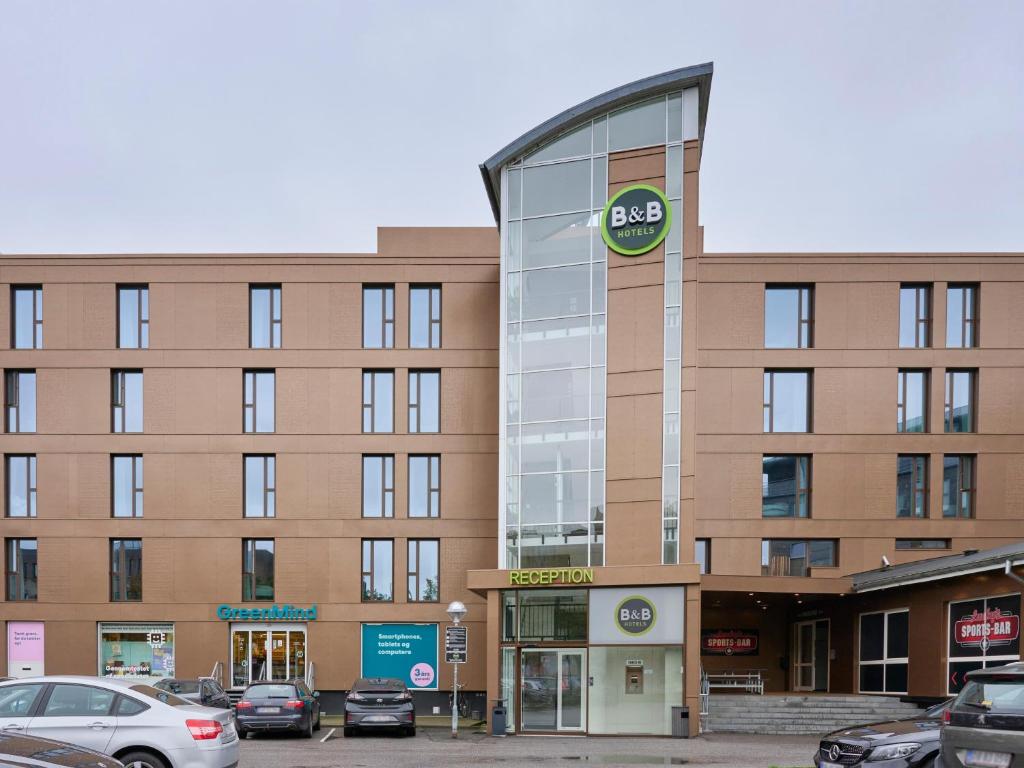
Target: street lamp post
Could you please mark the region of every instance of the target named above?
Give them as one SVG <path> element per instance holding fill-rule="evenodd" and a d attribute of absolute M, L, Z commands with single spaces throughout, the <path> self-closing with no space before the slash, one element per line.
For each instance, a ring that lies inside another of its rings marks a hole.
<path fill-rule="evenodd" d="M 458 737 L 458 673 L 459 663 L 453 663 L 453 691 L 451 719 L 451 735 L 453 739 Z M 465 605 L 460 601 L 452 601 L 447 608 L 447 613 L 455 626 L 458 626 L 467 612 Z"/>

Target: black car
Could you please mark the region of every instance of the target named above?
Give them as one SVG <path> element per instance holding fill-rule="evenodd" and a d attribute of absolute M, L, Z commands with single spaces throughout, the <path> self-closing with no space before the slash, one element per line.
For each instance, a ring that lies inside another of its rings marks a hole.
<path fill-rule="evenodd" d="M 288 681 L 262 681 L 249 684 L 235 708 L 236 727 L 240 738 L 244 738 L 250 733 L 274 731 L 295 731 L 310 739 L 314 732 L 320 729 L 321 712 L 318 692 L 312 692 L 301 678 Z"/>
<path fill-rule="evenodd" d="M 888 768 L 930 768 L 939 751 L 940 736 L 944 715 L 952 703 L 952 698 L 926 710 L 917 717 L 863 725 L 834 732 L 822 739 L 814 759 L 817 768 L 828 768 L 866 764 Z"/>
<path fill-rule="evenodd" d="M 8 732 L 0 732 L 0 765 L 16 768 L 92 768 L 124 768 L 123 764 L 115 759 L 96 752 L 61 742 Z"/>
<path fill-rule="evenodd" d="M 415 736 L 416 730 L 416 720 L 412 696 L 407 687 L 401 680 L 390 678 L 361 678 L 356 680 L 346 697 L 344 736 L 349 737 L 355 736 L 358 730 L 366 728 L 399 728 L 404 735 Z"/>
<path fill-rule="evenodd" d="M 231 709 L 232 704 L 229 696 L 216 680 L 210 678 L 184 679 L 168 678 L 155 683 L 154 687 L 169 692 L 194 703 L 214 708 Z"/>

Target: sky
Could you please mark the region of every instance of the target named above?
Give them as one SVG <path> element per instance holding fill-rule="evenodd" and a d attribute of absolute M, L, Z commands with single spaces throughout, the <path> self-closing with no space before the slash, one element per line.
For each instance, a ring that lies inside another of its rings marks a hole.
<path fill-rule="evenodd" d="M 377 226 L 494 226 L 477 165 L 511 140 L 569 106 L 623 83 L 675 68 L 713 60 L 715 67 L 701 169 L 700 212 L 706 251 L 1024 251 L 1024 2 L 893 1 L 725 2 L 591 0 L 354 2 L 305 0 L 0 0 L 0 253 L 191 252 L 366 252 L 375 250 Z"/>

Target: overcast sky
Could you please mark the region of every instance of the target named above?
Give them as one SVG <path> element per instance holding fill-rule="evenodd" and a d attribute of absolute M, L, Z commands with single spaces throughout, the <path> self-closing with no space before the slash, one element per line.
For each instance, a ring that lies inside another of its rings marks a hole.
<path fill-rule="evenodd" d="M 404 2 L 152 0 L 0 0 L 0 252 L 373 251 L 376 226 L 494 225 L 477 165 L 508 142 L 563 109 L 612 87 L 669 69 L 712 60 L 715 66 L 702 167 L 700 211 L 708 251 L 1024 250 L 1024 2 L 689 2 L 679 1 Z"/>

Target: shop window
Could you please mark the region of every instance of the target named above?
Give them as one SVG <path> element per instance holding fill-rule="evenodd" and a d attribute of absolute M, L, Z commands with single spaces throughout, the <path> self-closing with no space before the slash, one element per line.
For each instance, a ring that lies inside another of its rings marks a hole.
<path fill-rule="evenodd" d="M 15 349 L 43 349 L 43 291 L 41 285 L 11 286 L 11 346 Z"/>
<path fill-rule="evenodd" d="M 243 539 L 242 544 L 243 548 L 242 601 L 273 601 L 274 597 L 275 573 L 275 541 L 271 539 Z"/>
<path fill-rule="evenodd" d="M 944 427 L 946 433 L 968 433 L 977 431 L 977 427 L 975 415 L 976 384 L 977 374 L 976 370 L 947 370 L 946 375 L 944 418 Z"/>
<path fill-rule="evenodd" d="M 946 346 L 950 348 L 970 348 L 978 346 L 978 299 L 980 291 L 978 284 L 951 284 L 947 287 Z"/>
<path fill-rule="evenodd" d="M 811 568 L 824 567 L 835 567 L 837 563 L 837 541 L 824 539 L 796 540 L 762 539 L 762 576 L 811 576 Z"/>
<path fill-rule="evenodd" d="M 699 570 L 700 574 L 711 574 L 711 539 L 695 539 L 695 561 L 699 566 Z"/>
<path fill-rule="evenodd" d="M 811 432 L 811 372 L 791 370 L 765 370 L 764 375 L 764 385 L 763 428 L 765 433 L 782 432 Z"/>
<path fill-rule="evenodd" d="M 35 455 L 7 455 L 5 459 L 6 487 L 6 516 L 11 518 L 37 517 L 37 504 L 36 469 L 37 459 Z"/>
<path fill-rule="evenodd" d="M 594 683 L 589 687 L 588 731 L 593 734 L 631 734 L 670 735 L 672 707 L 683 700 L 683 678 L 678 672 L 684 663 L 682 648 L 678 646 L 612 647 L 590 646 L 588 674 Z"/>
<path fill-rule="evenodd" d="M 964 685 L 966 673 L 988 667 L 1000 666 L 1020 659 L 1020 642 L 1019 629 L 1021 609 L 1021 594 L 1016 594 L 950 602 L 948 614 L 948 635 L 947 690 L 950 695 L 958 693 Z"/>
<path fill-rule="evenodd" d="M 791 517 L 804 518 L 810 517 L 811 481 L 811 457 L 804 455 L 767 455 L 762 457 L 762 517 L 767 518 Z"/>
<path fill-rule="evenodd" d="M 362 602 L 393 602 L 393 554 L 394 542 L 390 539 L 362 539 L 362 560 L 361 577 L 362 581 L 361 596 Z"/>
<path fill-rule="evenodd" d="M 9 433 L 34 433 L 36 429 L 36 370 L 7 370 L 5 376 L 5 430 Z"/>
<path fill-rule="evenodd" d="M 282 306 L 281 287 L 278 283 L 272 285 L 250 285 L 249 293 L 250 301 L 250 347 L 254 349 L 282 348 Z"/>
<path fill-rule="evenodd" d="M 38 556 L 38 544 L 36 539 L 16 538 L 7 538 L 5 542 L 5 565 L 6 597 L 8 601 L 36 601 L 38 593 L 38 573 L 37 568 Z"/>
<path fill-rule="evenodd" d="M 944 518 L 970 518 L 974 516 L 975 456 L 971 455 L 944 455 L 943 460 L 943 494 L 942 501 Z"/>
<path fill-rule="evenodd" d="M 904 433 L 922 433 L 928 431 L 928 421 L 927 417 L 929 372 L 925 370 L 899 370 L 898 375 L 897 406 L 897 432 Z"/>
<path fill-rule="evenodd" d="M 516 593 L 518 601 L 518 642 L 563 642 L 578 641 L 585 642 L 587 638 L 587 590 L 566 590 L 544 589 L 542 590 L 523 590 Z"/>
<path fill-rule="evenodd" d="M 143 463 L 144 457 L 140 455 L 114 455 L 112 459 L 112 490 L 111 494 L 112 516 L 116 518 L 134 518 L 143 517 L 144 509 L 144 480 Z"/>
<path fill-rule="evenodd" d="M 364 370 L 362 385 L 362 432 L 367 433 L 388 433 L 393 432 L 394 397 L 394 370 Z"/>
<path fill-rule="evenodd" d="M 440 543 L 438 539 L 409 539 L 408 544 L 407 601 L 412 602 L 439 602 L 439 555 Z"/>
<path fill-rule="evenodd" d="M 100 623 L 99 628 L 100 646 L 99 675 L 105 677 L 127 678 L 147 681 L 175 676 L 174 624 L 130 623 Z"/>
<path fill-rule="evenodd" d="M 245 517 L 274 517 L 277 513 L 277 456 L 270 454 L 268 455 L 249 455 L 244 458 L 243 469 L 245 489 L 245 506 L 244 513 Z"/>
<path fill-rule="evenodd" d="M 898 551 L 904 550 L 908 551 L 923 550 L 946 550 L 951 548 L 951 543 L 950 539 L 896 539 L 894 548 Z"/>
<path fill-rule="evenodd" d="M 114 602 L 133 601 L 142 601 L 142 539 L 110 539 L 110 600 Z"/>
<path fill-rule="evenodd" d="M 271 433 L 275 431 L 275 370 L 245 370 L 244 376 L 243 431 L 247 433 Z"/>
<path fill-rule="evenodd" d="M 891 611 L 861 614 L 859 632 L 859 693 L 907 694 L 909 657 L 909 609 L 900 609 Z"/>
<path fill-rule="evenodd" d="M 409 478 L 408 516 L 412 518 L 417 517 L 439 517 L 440 509 L 440 455 L 410 455 L 408 460 Z"/>
<path fill-rule="evenodd" d="M 930 284 L 901 284 L 899 297 L 899 346 L 903 348 L 923 348 L 931 346 L 931 294 L 932 288 Z"/>
<path fill-rule="evenodd" d="M 363 475 L 362 490 L 362 516 L 366 518 L 390 518 L 394 516 L 394 455 L 363 455 L 362 460 L 362 471 Z"/>
<path fill-rule="evenodd" d="M 440 371 L 417 371 L 409 371 L 408 432 L 413 433 L 435 433 L 440 431 Z"/>
<path fill-rule="evenodd" d="M 144 349 L 149 347 L 149 291 L 147 285 L 118 285 L 117 290 L 117 328 L 118 348 L 125 349 Z"/>
<path fill-rule="evenodd" d="M 111 375 L 112 383 L 112 433 L 139 433 L 143 431 L 143 372 L 139 370 L 114 370 Z"/>
<path fill-rule="evenodd" d="M 809 348 L 813 346 L 813 286 L 779 286 L 767 285 L 765 289 L 764 335 L 764 344 L 766 348 Z"/>
<path fill-rule="evenodd" d="M 410 287 L 409 300 L 410 304 L 409 311 L 410 318 L 409 339 L 409 348 L 441 348 L 441 285 L 415 285 Z"/>
<path fill-rule="evenodd" d="M 928 516 L 928 469 L 929 457 L 925 455 L 899 455 L 897 459 L 897 518 L 923 518 Z"/>
<path fill-rule="evenodd" d="M 364 285 L 362 293 L 363 299 L 363 348 L 378 349 L 391 348 L 395 347 L 394 334 L 394 285 Z"/>

